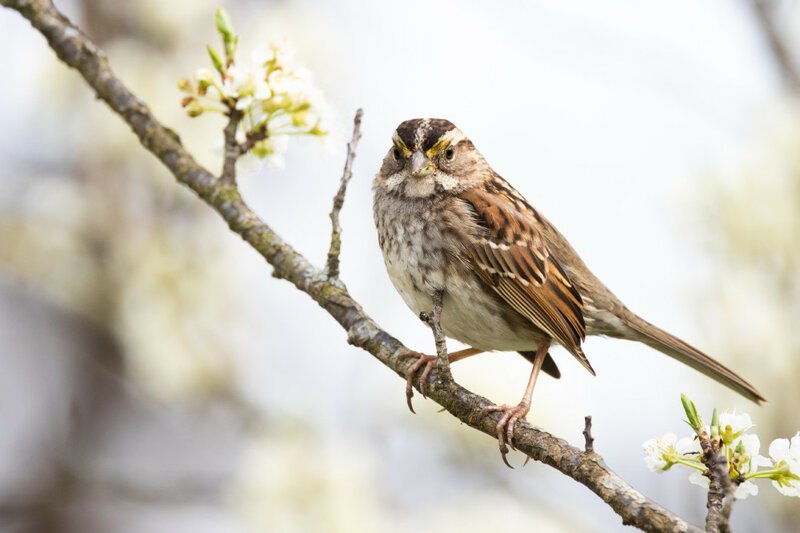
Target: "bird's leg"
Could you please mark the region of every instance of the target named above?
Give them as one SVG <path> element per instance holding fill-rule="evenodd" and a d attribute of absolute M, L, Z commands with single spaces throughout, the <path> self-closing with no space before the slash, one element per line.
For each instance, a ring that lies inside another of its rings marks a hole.
<path fill-rule="evenodd" d="M 502 412 L 503 416 L 496 426 L 498 442 L 503 461 L 508 466 L 512 468 L 507 459 L 508 448 L 507 443 L 513 450 L 513 435 L 516 422 L 526 416 L 530 410 L 533 391 L 538 377 L 550 346 L 550 341 L 544 341 L 537 349 L 533 366 L 523 398 L 517 406 L 501 405 L 495 405 L 482 409 L 479 416 L 492 412 Z"/>
<path fill-rule="evenodd" d="M 414 411 L 411 400 L 413 396 L 413 381 L 416 374 L 420 368 L 424 368 L 418 381 L 418 388 L 425 398 L 428 378 L 432 371 L 438 369 L 438 356 L 431 356 L 415 352 L 407 352 L 399 356 L 400 359 L 415 358 L 416 360 L 406 371 L 406 394 L 408 407 L 413 414 Z M 481 350 L 473 348 L 468 348 L 456 352 L 447 356 L 448 363 L 452 363 L 483 352 Z"/>

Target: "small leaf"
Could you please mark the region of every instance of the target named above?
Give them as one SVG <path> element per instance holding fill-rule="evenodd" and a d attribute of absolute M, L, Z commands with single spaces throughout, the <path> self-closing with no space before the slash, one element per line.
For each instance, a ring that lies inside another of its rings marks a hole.
<path fill-rule="evenodd" d="M 702 426 L 702 421 L 698 413 L 695 405 L 685 394 L 681 394 L 681 401 L 685 412 L 687 416 L 689 425 L 697 432 Z"/>
<path fill-rule="evenodd" d="M 207 45 L 207 50 L 212 62 L 214 67 L 221 75 L 225 75 L 223 62 L 219 54 L 211 45 Z"/>

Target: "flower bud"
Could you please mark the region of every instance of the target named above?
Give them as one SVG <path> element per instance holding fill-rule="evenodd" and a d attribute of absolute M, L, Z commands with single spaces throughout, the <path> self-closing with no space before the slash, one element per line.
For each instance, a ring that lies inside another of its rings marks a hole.
<path fill-rule="evenodd" d="M 227 12 L 222 8 L 218 8 L 215 12 L 215 25 L 222 38 L 225 50 L 226 59 L 230 64 L 233 60 L 238 42 L 238 37 L 234 31 L 232 21 Z"/>
<path fill-rule="evenodd" d="M 207 50 L 211 60 L 214 67 L 220 74 L 224 76 L 224 70 L 223 62 L 219 54 L 211 45 L 207 45 Z"/>
<path fill-rule="evenodd" d="M 234 37 L 235 33 L 233 27 L 232 21 L 227 11 L 220 7 L 216 9 L 214 17 L 216 28 L 225 41 Z"/>
<path fill-rule="evenodd" d="M 252 149 L 252 153 L 259 158 L 263 159 L 271 155 L 274 151 L 272 144 L 269 139 L 265 139 L 258 142 L 254 145 Z"/>
<path fill-rule="evenodd" d="M 194 118 L 201 115 L 206 109 L 198 102 L 195 100 L 191 102 L 186 106 L 186 111 L 189 116 Z"/>
<path fill-rule="evenodd" d="M 194 90 L 192 84 L 189 79 L 185 78 L 181 78 L 177 84 L 178 89 L 184 92 L 192 93 Z"/>
<path fill-rule="evenodd" d="M 195 76 L 197 80 L 198 86 L 198 94 L 203 96 L 207 93 L 207 89 L 214 83 L 214 75 L 209 69 L 201 68 L 196 71 Z"/>

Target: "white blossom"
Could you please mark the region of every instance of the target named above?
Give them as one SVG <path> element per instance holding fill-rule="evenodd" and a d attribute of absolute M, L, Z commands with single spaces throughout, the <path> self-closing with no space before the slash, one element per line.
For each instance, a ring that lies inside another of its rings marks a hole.
<path fill-rule="evenodd" d="M 698 470 L 694 470 L 691 474 L 688 479 L 689 479 L 690 483 L 706 488 L 708 488 L 710 484 L 710 481 L 708 477 L 704 475 L 704 473 Z"/>
<path fill-rule="evenodd" d="M 737 486 L 734 493 L 734 497 L 737 499 L 745 499 L 751 495 L 755 496 L 758 495 L 759 490 L 757 485 L 751 481 L 745 481 Z"/>
<path fill-rule="evenodd" d="M 242 143 L 249 138 L 254 141 L 248 148 L 250 154 L 265 161 L 268 166 L 282 167 L 289 135 L 301 135 L 321 136 L 326 135 L 332 114 L 322 92 L 315 84 L 311 72 L 293 61 L 294 54 L 284 41 L 268 43 L 252 52 L 249 62 L 239 62 L 235 57 L 235 44 L 238 40 L 230 25 L 220 29 L 220 21 L 225 17 L 218 16 L 217 27 L 225 39 L 226 45 L 225 61 L 209 46 L 209 53 L 216 70 L 198 69 L 192 82 L 184 78 L 177 83 L 181 91 L 189 94 L 182 98 L 182 104 L 190 116 L 195 117 L 210 111 L 219 112 L 230 116 L 234 110 L 239 110 L 241 117 L 236 134 L 237 142 Z"/>
<path fill-rule="evenodd" d="M 643 445 L 643 449 L 645 452 L 645 461 L 648 467 L 651 471 L 659 473 L 668 470 L 675 462 L 670 460 L 676 453 L 675 446 L 677 437 L 672 433 L 667 433 L 660 437 L 647 440 Z"/>
<path fill-rule="evenodd" d="M 738 442 L 741 442 L 744 449 L 744 461 L 739 464 L 739 471 L 741 475 L 745 475 L 752 470 L 754 471 L 757 467 L 756 462 L 752 460 L 759 457 L 758 453 L 760 446 L 758 435 L 743 435 L 740 440 L 737 440 L 732 448 L 738 447 Z M 744 499 L 752 495 L 754 496 L 758 494 L 758 486 L 751 481 L 747 480 L 737 486 L 734 493 L 735 499 Z M 698 470 L 694 470 L 688 478 L 689 482 L 707 489 L 710 484 L 710 479 L 702 472 Z M 701 447 L 696 439 L 692 439 L 696 444 L 697 451 Z"/>
<path fill-rule="evenodd" d="M 760 449 L 760 440 L 757 434 L 744 434 L 738 438 L 731 444 L 730 448 L 735 451 L 739 449 L 741 443 L 741 448 L 743 452 L 742 456 L 738 458 L 737 467 L 740 474 L 745 475 L 756 471 L 758 466 L 763 464 L 763 457 L 759 455 Z"/>
<path fill-rule="evenodd" d="M 227 69 L 226 74 L 221 87 L 223 96 L 227 98 L 231 98 L 236 100 L 236 108 L 240 110 L 246 110 L 257 101 L 265 100 L 270 98 L 272 94 L 269 86 L 266 82 L 265 76 L 261 69 L 251 66 L 245 67 L 241 67 L 237 65 L 233 65 Z"/>
<path fill-rule="evenodd" d="M 724 412 L 719 414 L 719 426 L 720 436 L 725 444 L 730 444 L 745 432 L 754 426 L 750 417 L 747 413 L 738 414 L 735 412 Z"/>
<path fill-rule="evenodd" d="M 267 66 L 268 63 L 282 64 L 293 63 L 295 55 L 294 49 L 284 37 L 277 40 L 264 44 L 254 49 L 251 53 L 251 59 L 254 64 L 261 66 Z"/>
<path fill-rule="evenodd" d="M 781 475 L 771 483 L 780 492 L 785 495 L 790 496 L 800 497 L 800 431 L 791 440 L 783 438 L 774 440 L 769 447 L 769 454 L 775 469 L 782 469 Z"/>
<path fill-rule="evenodd" d="M 213 72 L 209 69 L 205 68 L 200 68 L 195 71 L 194 77 L 197 82 L 202 83 L 213 84 L 215 80 L 215 76 Z"/>
<path fill-rule="evenodd" d="M 702 450 L 698 439 L 694 437 L 684 437 L 676 441 L 675 448 L 678 453 L 683 456 L 699 455 Z"/>
<path fill-rule="evenodd" d="M 644 442 L 645 460 L 649 468 L 656 472 L 666 471 L 676 464 L 694 469 L 688 479 L 693 484 L 706 488 L 710 485 L 708 470 L 703 463 L 700 439 L 708 439 L 708 444 L 718 451 L 720 458 L 725 461 L 725 470 L 735 485 L 734 498 L 742 499 L 759 494 L 759 487 L 753 482 L 757 479 L 770 479 L 777 490 L 785 495 L 800 497 L 800 432 L 790 439 L 777 439 L 769 445 L 769 459 L 760 455 L 760 440 L 757 434 L 747 433 L 754 426 L 751 418 L 747 413 L 725 412 L 712 416 L 713 427 L 704 426 L 693 402 L 682 395 L 681 400 L 695 435 L 677 440 L 674 434 L 668 433 L 661 437 Z"/>

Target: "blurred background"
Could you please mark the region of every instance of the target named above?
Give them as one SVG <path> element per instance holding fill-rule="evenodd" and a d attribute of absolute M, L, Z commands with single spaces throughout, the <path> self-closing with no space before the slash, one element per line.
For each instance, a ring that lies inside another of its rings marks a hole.
<path fill-rule="evenodd" d="M 770 401 L 760 408 L 643 345 L 590 338 L 585 348 L 599 376 L 593 378 L 562 350 L 555 353 L 564 377 L 539 383 L 529 422 L 580 445 L 584 414 L 594 415 L 596 446 L 611 468 L 650 497 L 699 525 L 705 518 L 705 491 L 687 482 L 688 471 L 651 474 L 642 459 L 641 442 L 667 431 L 687 433 L 678 395 L 685 391 L 708 414 L 714 406 L 751 413 L 764 449 L 773 438 L 792 436 L 800 427 L 800 342 L 796 318 L 800 312 L 800 74 L 800 7 L 796 1 L 755 3 L 742 0 L 487 2 L 252 0 L 74 0 L 57 2 L 107 53 L 116 72 L 181 138 L 202 163 L 220 168 L 221 117 L 186 118 L 175 81 L 208 63 L 204 45 L 216 41 L 212 11 L 221 4 L 233 15 L 245 52 L 268 40 L 287 38 L 339 114 L 329 143 L 300 139 L 290 145 L 285 169 L 250 170 L 240 180 L 246 200 L 293 245 L 319 265 L 327 253 L 329 204 L 338 184 L 353 111 L 365 108 L 363 137 L 343 215 L 342 276 L 352 294 L 381 325 L 415 349 L 432 351 L 430 332 L 404 305 L 385 274 L 372 221 L 370 183 L 398 122 L 415 116 L 446 116 L 468 134 L 494 167 L 559 227 L 599 277 L 635 311 L 711 353 L 756 384 Z M 75 74 L 59 63 L 44 41 L 16 12 L 0 10 L 0 360 L 0 532 L 191 532 L 622 531 L 620 519 L 587 489 L 540 463 L 510 471 L 501 463 L 494 440 L 470 430 L 417 396 L 417 417 L 406 410 L 402 381 L 364 352 L 347 345 L 345 332 L 309 298 L 270 275 L 269 266 L 169 175 Z M 498 402 L 517 402 L 524 389 L 530 365 L 517 355 L 494 353 L 456 364 L 455 377 L 463 385 Z M 760 496 L 736 503 L 733 524 L 740 531 L 791 531 L 800 519 L 800 500 L 781 496 L 763 481 Z"/>

